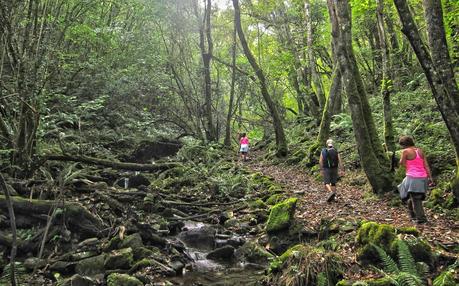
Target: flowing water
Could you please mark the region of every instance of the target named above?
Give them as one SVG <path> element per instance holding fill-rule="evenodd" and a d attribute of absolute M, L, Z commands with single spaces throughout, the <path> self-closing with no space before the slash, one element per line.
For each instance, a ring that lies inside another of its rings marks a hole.
<path fill-rule="evenodd" d="M 205 258 L 210 251 L 211 250 L 187 247 L 188 254 L 193 260 L 191 267 L 185 270 L 183 276 L 173 277 L 170 281 L 179 285 L 188 286 L 208 285 L 211 286 L 249 286 L 262 285 L 259 283 L 264 273 L 260 266 L 236 261 L 232 262 L 218 262 Z M 189 230 L 195 228 L 199 228 L 205 226 L 205 224 L 197 222 L 185 222 L 185 228 Z"/>

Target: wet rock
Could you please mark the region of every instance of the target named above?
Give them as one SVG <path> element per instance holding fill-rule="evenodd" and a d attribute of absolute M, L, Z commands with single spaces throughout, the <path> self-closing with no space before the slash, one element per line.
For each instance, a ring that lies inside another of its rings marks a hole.
<path fill-rule="evenodd" d="M 86 276 L 95 276 L 93 275 L 104 273 L 105 269 L 104 267 L 104 263 L 106 258 L 106 254 L 102 254 L 100 255 L 84 259 L 79 261 L 76 266 L 75 270 L 77 274 L 80 274 Z"/>
<path fill-rule="evenodd" d="M 107 285 L 110 286 L 143 286 L 143 283 L 138 279 L 132 276 L 125 274 L 113 273 L 108 276 L 107 281 Z"/>
<path fill-rule="evenodd" d="M 55 271 L 60 273 L 63 274 L 75 273 L 75 268 L 76 262 L 57 261 L 58 262 L 53 263 L 49 268 L 51 271 Z"/>
<path fill-rule="evenodd" d="M 129 247 L 133 249 L 139 248 L 144 246 L 141 235 L 139 233 L 135 233 L 125 237 L 124 239 L 119 242 L 118 248 L 127 248 Z"/>
<path fill-rule="evenodd" d="M 133 253 L 132 248 L 128 247 L 129 248 L 125 248 L 117 250 L 112 251 L 108 256 L 104 262 L 104 268 L 107 269 L 111 270 L 116 269 L 128 269 L 132 266 L 133 262 Z"/>
<path fill-rule="evenodd" d="M 172 259 L 172 261 L 170 263 L 170 267 L 175 271 L 177 275 L 181 275 L 183 272 L 184 266 L 185 268 L 185 263 L 182 262 L 181 259 L 175 258 L 176 259 Z"/>
<path fill-rule="evenodd" d="M 263 247 L 256 243 L 252 241 L 248 241 L 235 252 L 236 257 L 240 260 L 245 260 L 251 263 L 260 264 L 268 264 L 269 259 L 270 259 L 274 256 L 263 248 Z"/>
<path fill-rule="evenodd" d="M 137 188 L 140 186 L 149 186 L 151 183 L 146 177 L 141 174 L 137 174 L 139 175 L 136 175 L 129 177 L 128 186 L 130 188 Z"/>
<path fill-rule="evenodd" d="M 32 258 L 27 258 L 24 262 L 24 267 L 29 270 L 33 270 L 36 266 L 36 268 L 41 268 L 45 267 L 47 263 L 46 260 L 37 258 L 35 257 L 30 257 Z"/>
<path fill-rule="evenodd" d="M 82 276 L 78 274 L 76 274 L 71 277 L 64 280 L 59 286 L 95 286 L 96 284 L 92 279 L 86 276 Z"/>
<path fill-rule="evenodd" d="M 188 246 L 197 248 L 202 249 L 212 249 L 215 244 L 215 239 L 216 231 L 213 227 L 207 226 L 197 228 L 188 230 L 183 232 L 179 234 L 178 238 L 184 242 Z"/>
<path fill-rule="evenodd" d="M 224 211 L 226 212 L 222 212 L 219 217 L 219 223 L 222 224 L 223 224 L 228 220 L 234 217 L 234 215 L 232 211 Z"/>
<path fill-rule="evenodd" d="M 225 260 L 231 260 L 234 256 L 235 249 L 233 246 L 227 245 L 220 248 L 218 248 L 209 253 L 206 257 L 207 259 L 216 260 L 220 260 L 218 261 Z"/>
<path fill-rule="evenodd" d="M 82 251 L 84 252 L 80 252 L 72 254 L 71 255 L 70 257 L 72 261 L 78 261 L 87 258 L 92 257 L 97 255 L 97 253 L 92 251 Z"/>
<path fill-rule="evenodd" d="M 294 213 L 296 209 L 297 198 L 291 198 L 284 201 L 273 206 L 270 212 L 266 227 L 266 231 L 269 233 L 274 233 L 285 229 L 289 227 L 293 221 L 294 217 Z"/>

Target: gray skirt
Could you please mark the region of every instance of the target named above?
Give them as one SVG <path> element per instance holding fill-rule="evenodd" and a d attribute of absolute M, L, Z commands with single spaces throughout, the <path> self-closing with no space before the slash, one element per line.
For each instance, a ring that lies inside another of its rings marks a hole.
<path fill-rule="evenodd" d="M 422 199 L 424 199 L 428 186 L 428 182 L 427 178 L 417 178 L 406 176 L 400 185 L 398 185 L 399 194 L 401 199 L 404 200 L 408 199 L 409 192 L 410 193 L 415 193 L 422 194 L 424 195 Z"/>

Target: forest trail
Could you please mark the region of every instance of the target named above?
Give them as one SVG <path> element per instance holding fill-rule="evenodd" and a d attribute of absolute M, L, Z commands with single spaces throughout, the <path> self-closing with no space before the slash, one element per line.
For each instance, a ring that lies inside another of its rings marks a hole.
<path fill-rule="evenodd" d="M 444 214 L 436 213 L 425 207 L 428 223 L 416 225 L 410 219 L 405 205 L 397 206 L 390 206 L 391 199 L 389 195 L 382 198 L 365 195 L 364 191 L 354 186 L 348 186 L 338 182 L 337 189 L 337 199 L 331 203 L 326 202 L 327 196 L 322 184 L 307 174 L 306 170 L 302 170 L 299 166 L 275 165 L 257 159 L 262 155 L 258 152 L 251 152 L 252 158 L 247 164 L 250 169 L 271 177 L 277 182 L 291 195 L 299 199 L 296 214 L 297 219 L 304 222 L 305 226 L 313 228 L 319 225 L 322 219 L 330 220 L 337 219 L 354 222 L 355 221 L 366 220 L 389 224 L 398 227 L 415 226 L 428 241 L 435 245 L 448 248 L 459 245 L 459 223 L 451 218 L 447 218 Z"/>

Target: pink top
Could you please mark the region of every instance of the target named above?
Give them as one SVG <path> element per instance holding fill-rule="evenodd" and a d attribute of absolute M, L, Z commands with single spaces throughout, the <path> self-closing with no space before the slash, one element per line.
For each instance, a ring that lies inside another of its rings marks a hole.
<path fill-rule="evenodd" d="M 240 144 L 242 145 L 243 144 L 247 144 L 248 146 L 249 142 L 249 139 L 246 137 L 242 137 L 240 140 Z"/>
<path fill-rule="evenodd" d="M 416 154 L 415 158 L 410 160 L 406 159 L 406 175 L 411 177 L 418 178 L 424 178 L 428 177 L 427 172 L 424 165 L 424 159 L 419 156 L 418 149 L 415 149 Z"/>

